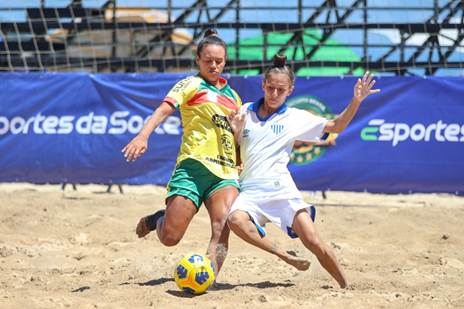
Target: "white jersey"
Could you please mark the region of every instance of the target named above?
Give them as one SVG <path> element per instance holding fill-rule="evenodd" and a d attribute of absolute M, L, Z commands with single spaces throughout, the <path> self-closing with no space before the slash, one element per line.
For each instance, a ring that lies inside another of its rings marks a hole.
<path fill-rule="evenodd" d="M 287 167 L 295 140 L 308 141 L 318 141 L 328 120 L 303 110 L 289 107 L 284 104 L 274 113 L 265 119 L 260 119 L 257 112 L 264 99 L 243 105 L 241 111 L 247 119 L 240 138 L 240 152 L 243 165 L 243 170 L 240 176 L 240 190 L 247 195 L 267 199 L 280 199 L 303 198 L 298 190 Z"/>

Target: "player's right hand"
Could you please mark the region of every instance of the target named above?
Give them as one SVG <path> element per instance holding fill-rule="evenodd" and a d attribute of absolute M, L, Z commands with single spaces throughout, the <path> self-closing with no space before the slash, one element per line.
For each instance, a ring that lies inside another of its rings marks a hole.
<path fill-rule="evenodd" d="M 245 115 L 238 112 L 235 112 L 228 115 L 227 114 L 227 119 L 230 125 L 233 132 L 234 133 L 240 133 L 243 128 L 245 124 Z"/>
<path fill-rule="evenodd" d="M 123 153 L 126 160 L 128 162 L 134 161 L 144 154 L 148 148 L 148 141 L 145 137 L 137 135 L 134 139 L 133 139 L 122 149 L 122 153 Z"/>

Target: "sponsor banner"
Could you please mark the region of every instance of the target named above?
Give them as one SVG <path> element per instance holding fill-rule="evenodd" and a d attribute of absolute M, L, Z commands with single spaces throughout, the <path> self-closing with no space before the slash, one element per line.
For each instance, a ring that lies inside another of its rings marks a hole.
<path fill-rule="evenodd" d="M 187 75 L 183 74 L 118 74 L 4 73 L 0 86 L 0 182 L 22 181 L 38 183 L 93 183 L 166 184 L 174 167 L 181 140 L 182 128 L 178 111 L 169 117 L 151 137 L 148 152 L 135 163 L 126 163 L 120 151 L 135 135 L 152 112 L 162 101 L 164 96 L 175 83 Z M 315 144 L 296 142 L 291 158 L 290 169 L 299 188 L 306 190 L 340 190 L 396 193 L 403 192 L 439 192 L 462 193 L 464 188 L 464 105 L 461 98 L 464 97 L 463 78 L 382 77 L 376 82 L 381 92 L 368 98 L 361 106 L 351 125 L 343 133 L 324 136 L 325 140 Z M 287 102 L 291 106 L 307 110 L 331 119 L 344 110 L 352 95 L 356 78 L 321 77 L 317 78 L 297 78 L 294 92 Z M 262 96 L 261 77 L 242 77 L 234 76 L 229 78 L 230 85 L 241 95 L 244 102 L 253 101 Z"/>
<path fill-rule="evenodd" d="M 381 88 L 381 92 L 371 96 L 364 101 L 349 127 L 339 135 L 332 134 L 319 144 L 296 143 L 291 157 L 290 170 L 299 188 L 306 190 L 336 190 L 396 193 L 421 192 L 445 192 L 462 194 L 464 190 L 464 122 L 464 77 L 383 77 L 378 79 L 375 88 Z M 319 77 L 321 78 L 297 78 L 294 92 L 288 101 L 289 105 L 307 110 L 330 119 L 342 112 L 350 100 L 356 78 Z M 258 76 L 245 79 L 233 77 L 230 84 L 241 94 L 244 101 L 257 99 L 262 96 L 260 88 L 261 80 Z"/>
<path fill-rule="evenodd" d="M 120 151 L 140 130 L 147 118 L 160 103 L 169 88 L 185 75 L 143 74 L 138 75 L 130 74 L 24 74 L 3 74 L 0 89 L 0 182 L 22 181 L 38 183 L 123 183 L 140 184 L 145 183 L 164 184 L 168 181 L 174 165 L 181 139 L 182 130 L 180 116 L 177 112 L 170 116 L 155 132 L 150 138 L 148 152 L 140 159 L 133 163 L 127 163 Z"/>

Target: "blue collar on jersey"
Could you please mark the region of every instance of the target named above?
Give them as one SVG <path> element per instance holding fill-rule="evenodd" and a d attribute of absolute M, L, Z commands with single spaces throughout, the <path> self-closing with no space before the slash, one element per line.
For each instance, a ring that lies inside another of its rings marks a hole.
<path fill-rule="evenodd" d="M 285 102 L 273 113 L 264 118 L 260 117 L 258 113 L 259 109 L 259 108 L 264 102 L 264 98 L 262 98 L 254 102 L 249 105 L 248 110 L 254 111 L 257 117 L 260 121 L 266 121 L 274 114 L 281 114 L 285 112 L 288 108 L 288 106 Z"/>

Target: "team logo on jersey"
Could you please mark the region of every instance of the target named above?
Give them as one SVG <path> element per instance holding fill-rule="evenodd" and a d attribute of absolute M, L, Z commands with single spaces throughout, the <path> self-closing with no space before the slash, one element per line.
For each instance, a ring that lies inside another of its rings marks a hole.
<path fill-rule="evenodd" d="M 278 135 L 282 133 L 284 129 L 284 125 L 280 124 L 273 124 L 272 123 L 271 128 L 275 135 Z"/>
<path fill-rule="evenodd" d="M 247 138 L 249 136 L 250 130 L 248 129 L 244 129 L 242 133 L 242 137 L 245 138 Z"/>
<path fill-rule="evenodd" d="M 329 145 L 316 145 L 313 143 L 298 141 L 294 144 L 290 160 L 291 163 L 302 165 L 307 164 L 315 160 L 324 154 Z M 335 117 L 330 108 L 320 100 L 313 96 L 298 96 L 287 99 L 287 105 L 289 106 L 305 110 L 317 115 L 330 119 Z M 325 140 L 330 141 L 334 141 L 337 135 L 331 135 Z"/>
<path fill-rule="evenodd" d="M 234 148 L 234 142 L 230 136 L 226 134 L 222 134 L 220 138 L 221 143 L 223 146 L 225 151 L 229 156 L 233 154 Z"/>
<path fill-rule="evenodd" d="M 228 131 L 232 133 L 232 129 L 228 121 L 226 116 L 215 114 L 214 114 L 211 119 L 214 124 L 218 127 Z"/>
<path fill-rule="evenodd" d="M 178 93 L 180 93 L 185 90 L 192 81 L 193 79 L 193 77 L 189 77 L 180 81 L 172 88 L 171 92 Z"/>

